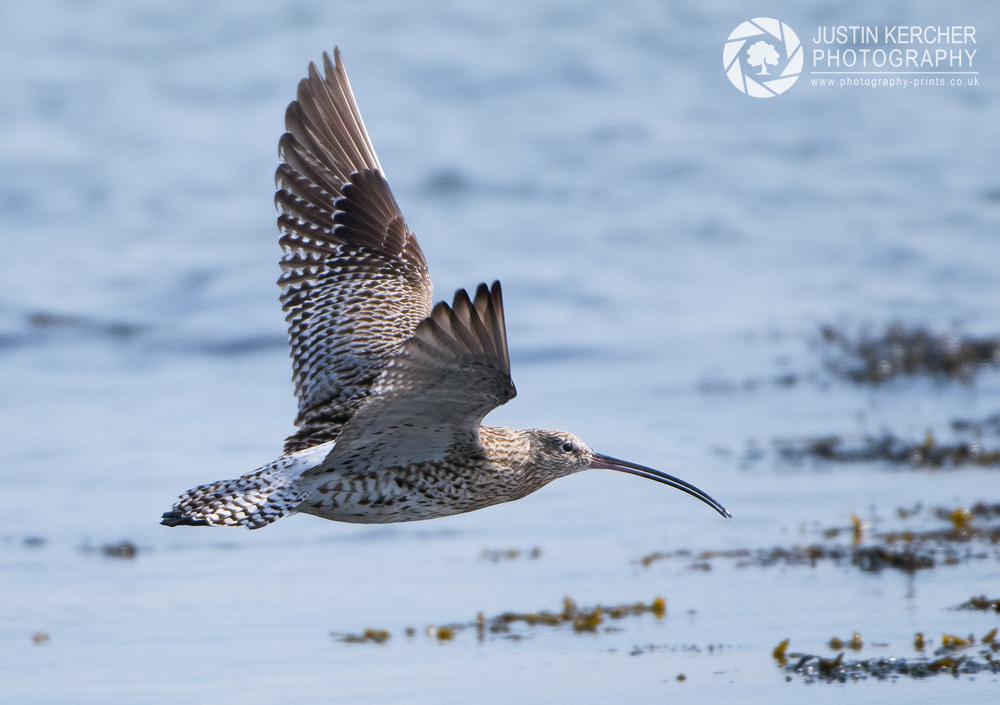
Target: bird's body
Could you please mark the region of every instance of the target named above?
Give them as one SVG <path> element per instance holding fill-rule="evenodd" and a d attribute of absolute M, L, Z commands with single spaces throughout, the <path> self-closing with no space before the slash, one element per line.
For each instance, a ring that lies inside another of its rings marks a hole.
<path fill-rule="evenodd" d="M 442 460 L 374 467 L 365 462 L 366 469 L 361 471 L 344 470 L 328 471 L 314 477 L 312 494 L 299 506 L 298 511 L 337 521 L 368 523 L 387 523 L 429 519 L 471 511 L 522 497 L 538 489 L 551 479 L 530 471 L 520 459 L 530 457 L 530 436 L 512 429 L 483 426 L 480 430 L 480 444 L 450 447 Z"/>
<path fill-rule="evenodd" d="M 364 127 L 340 55 L 335 51 L 336 65 L 324 54 L 325 79 L 312 64 L 285 116 L 287 131 L 278 144 L 283 161 L 276 173 L 282 258 L 281 299 L 287 315 L 296 392 L 299 402 L 298 431 L 286 439 L 284 456 L 240 478 L 203 485 L 186 492 L 163 518 L 164 525 L 243 525 L 256 529 L 295 511 L 344 522 L 381 523 L 421 520 L 466 512 L 521 498 L 557 478 L 593 467 L 610 468 L 660 481 L 692 494 L 728 516 L 727 510 L 695 487 L 664 473 L 597 454 L 569 432 L 480 426 L 487 413 L 515 396 L 509 363 L 500 284 L 480 285 L 473 298 L 461 289 L 450 306 L 442 302 L 432 308 L 432 288 L 423 254 L 399 211 Z"/>

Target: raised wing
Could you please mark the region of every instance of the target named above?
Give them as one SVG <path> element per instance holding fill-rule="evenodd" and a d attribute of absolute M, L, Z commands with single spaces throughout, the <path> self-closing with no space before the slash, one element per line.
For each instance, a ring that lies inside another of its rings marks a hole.
<path fill-rule="evenodd" d="M 424 318 L 431 314 L 432 290 L 423 254 L 409 229 L 389 188 L 366 131 L 339 52 L 335 49 L 335 65 L 324 52 L 324 78 L 311 62 L 307 78 L 300 81 L 297 98 L 286 109 L 286 132 L 278 143 L 282 162 L 276 174 L 278 221 L 284 252 L 281 300 L 288 324 L 300 430 L 285 441 L 286 453 L 333 440 L 370 392 L 372 383 Z"/>
<path fill-rule="evenodd" d="M 451 446 L 478 447 L 480 423 L 488 412 L 514 397 L 516 393 L 510 374 L 500 282 L 494 282 L 492 289 L 481 283 L 472 302 L 464 290 L 457 291 L 452 306 L 440 302 L 380 374 L 371 395 L 344 428 L 334 448 L 322 464 L 304 475 L 318 475 L 331 470 L 350 472 L 353 467 L 388 467 L 413 463 L 441 460 Z"/>

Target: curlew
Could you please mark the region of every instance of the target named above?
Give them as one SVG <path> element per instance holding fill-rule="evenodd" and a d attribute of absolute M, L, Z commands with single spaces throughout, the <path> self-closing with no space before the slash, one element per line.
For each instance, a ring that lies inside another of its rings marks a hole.
<path fill-rule="evenodd" d="M 333 63 L 324 52 L 324 77 L 312 63 L 285 115 L 287 132 L 280 138 L 276 201 L 282 249 L 281 301 L 287 316 L 295 389 L 298 400 L 297 431 L 286 440 L 282 457 L 240 478 L 204 484 L 183 494 L 162 519 L 163 525 L 217 525 L 259 528 L 291 513 L 306 513 L 330 520 L 360 523 L 385 523 L 421 520 L 467 512 L 524 497 L 556 479 L 591 468 L 611 469 L 661 482 L 698 498 L 728 518 L 729 511 L 701 490 L 664 472 L 596 453 L 572 433 L 553 430 L 520 430 L 480 425 L 487 413 L 516 396 L 509 363 L 500 283 L 480 284 L 473 297 L 459 289 L 451 303 L 432 304 L 432 287 L 424 257 L 389 188 L 362 121 L 339 51 L 335 49 Z"/>

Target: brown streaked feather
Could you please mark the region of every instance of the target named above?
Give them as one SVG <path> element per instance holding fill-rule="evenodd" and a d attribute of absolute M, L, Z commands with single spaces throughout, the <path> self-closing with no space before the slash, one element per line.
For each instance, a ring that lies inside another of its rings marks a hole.
<path fill-rule="evenodd" d="M 365 399 L 383 368 L 431 311 L 432 289 L 423 255 L 390 190 L 360 116 L 339 50 L 334 50 L 335 63 L 324 53 L 324 76 L 310 63 L 308 78 L 300 82 L 297 99 L 286 110 L 286 132 L 278 143 L 283 162 L 276 173 L 278 221 L 284 253 L 281 299 L 288 323 L 296 393 L 299 399 L 298 432 L 286 440 L 286 453 L 335 439 L 346 422 Z"/>
<path fill-rule="evenodd" d="M 456 447 L 474 454 L 483 453 L 479 440 L 480 423 L 488 412 L 513 398 L 517 394 L 511 378 L 504 325 L 501 286 L 495 281 L 491 289 L 481 283 L 472 302 L 464 290 L 458 290 L 451 306 L 443 302 L 436 305 L 431 316 L 425 319 L 384 369 L 373 387 L 371 395 L 345 426 L 333 449 L 322 464 L 304 474 L 311 477 L 334 469 L 339 473 L 350 473 L 353 462 L 358 461 L 365 467 L 388 467 L 441 460 Z"/>

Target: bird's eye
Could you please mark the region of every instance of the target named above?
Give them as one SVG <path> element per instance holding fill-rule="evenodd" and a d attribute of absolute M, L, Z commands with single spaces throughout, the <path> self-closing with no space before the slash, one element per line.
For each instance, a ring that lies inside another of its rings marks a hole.
<path fill-rule="evenodd" d="M 575 451 L 575 445 L 571 442 L 567 442 L 562 443 L 561 450 L 568 453 Z"/>

